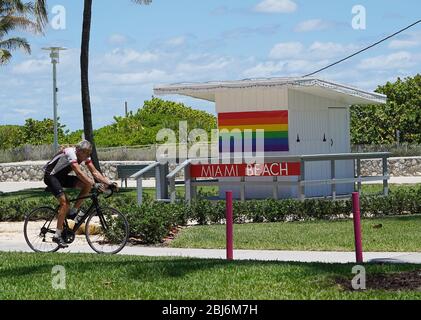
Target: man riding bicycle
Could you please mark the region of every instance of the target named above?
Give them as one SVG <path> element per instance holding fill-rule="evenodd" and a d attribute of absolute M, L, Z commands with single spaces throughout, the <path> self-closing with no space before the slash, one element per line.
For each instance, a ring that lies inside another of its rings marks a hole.
<path fill-rule="evenodd" d="M 73 188 L 81 190 L 78 198 L 82 198 L 87 196 L 95 185 L 95 181 L 87 175 L 81 169 L 81 164 L 85 164 L 96 181 L 105 184 L 99 186 L 99 191 L 105 191 L 106 186 L 110 187 L 114 184 L 99 172 L 94 166 L 90 157 L 92 150 L 92 146 L 90 142 L 86 141 L 82 141 L 74 147 L 64 148 L 58 153 L 44 166 L 44 181 L 50 192 L 59 200 L 59 206 L 57 228 L 53 241 L 63 248 L 69 247 L 62 238 L 62 233 L 65 219 L 67 215 L 71 219 L 75 219 L 76 224 L 85 215 L 80 208 L 83 202 L 83 199 L 77 201 L 72 209 L 70 205 L 69 199 L 62 188 Z M 77 176 L 69 175 L 73 171 Z"/>

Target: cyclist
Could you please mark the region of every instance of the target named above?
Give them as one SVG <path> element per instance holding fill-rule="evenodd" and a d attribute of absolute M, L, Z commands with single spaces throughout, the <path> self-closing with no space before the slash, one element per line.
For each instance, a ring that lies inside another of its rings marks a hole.
<path fill-rule="evenodd" d="M 61 248 L 66 248 L 69 246 L 63 241 L 62 234 L 65 219 L 67 215 L 77 223 L 84 215 L 80 208 L 84 200 L 78 200 L 72 209 L 70 205 L 69 199 L 62 188 L 73 188 L 81 190 L 79 198 L 87 196 L 95 185 L 95 181 L 83 172 L 80 165 L 84 163 L 91 173 L 95 180 L 103 184 L 97 185 L 100 191 L 105 191 L 107 185 L 109 187 L 114 184 L 99 172 L 94 166 L 90 157 L 92 150 L 92 146 L 90 142 L 84 140 L 74 147 L 62 148 L 44 167 L 44 181 L 50 192 L 59 200 L 59 205 L 57 229 L 52 241 L 58 244 Z M 70 174 L 73 170 L 76 176 Z"/>

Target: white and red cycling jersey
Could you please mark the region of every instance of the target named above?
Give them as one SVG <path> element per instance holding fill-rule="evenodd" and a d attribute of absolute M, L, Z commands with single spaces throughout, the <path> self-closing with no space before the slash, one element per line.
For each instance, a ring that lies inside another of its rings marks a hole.
<path fill-rule="evenodd" d="M 53 159 L 48 162 L 43 168 L 45 174 L 50 175 L 55 175 L 59 173 L 62 174 L 68 174 L 72 171 L 71 164 L 78 163 L 79 165 L 84 163 L 87 164 L 91 163 L 92 161 L 90 157 L 86 159 L 86 160 L 82 162 L 78 161 L 76 153 L 76 147 L 70 147 L 64 149 L 55 155 Z"/>

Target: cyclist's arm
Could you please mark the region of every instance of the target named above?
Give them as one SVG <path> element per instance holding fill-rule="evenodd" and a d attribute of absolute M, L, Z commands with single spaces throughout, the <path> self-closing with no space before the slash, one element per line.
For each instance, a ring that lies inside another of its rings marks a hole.
<path fill-rule="evenodd" d="M 88 162 L 86 165 L 89 170 L 94 178 L 98 181 L 106 185 L 112 185 L 112 182 L 101 174 L 95 167 L 93 163 L 92 162 Z"/>
<path fill-rule="evenodd" d="M 80 165 L 77 163 L 73 163 L 72 162 L 71 167 L 77 176 L 84 184 L 88 185 L 93 186 L 95 182 L 84 173 L 81 169 Z"/>

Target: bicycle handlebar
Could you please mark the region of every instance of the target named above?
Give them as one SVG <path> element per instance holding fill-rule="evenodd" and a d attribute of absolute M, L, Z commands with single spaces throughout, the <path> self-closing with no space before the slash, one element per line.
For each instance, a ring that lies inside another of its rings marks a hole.
<path fill-rule="evenodd" d="M 110 194 L 107 195 L 103 198 L 110 198 L 117 190 L 117 186 L 115 184 L 110 184 L 106 190 L 109 191 L 107 190 L 111 191 Z M 100 189 L 102 186 L 102 184 L 95 184 L 95 186 L 93 188 L 93 193 L 99 195 L 97 194 L 104 193 L 105 195 L 105 192 L 101 192 Z"/>

